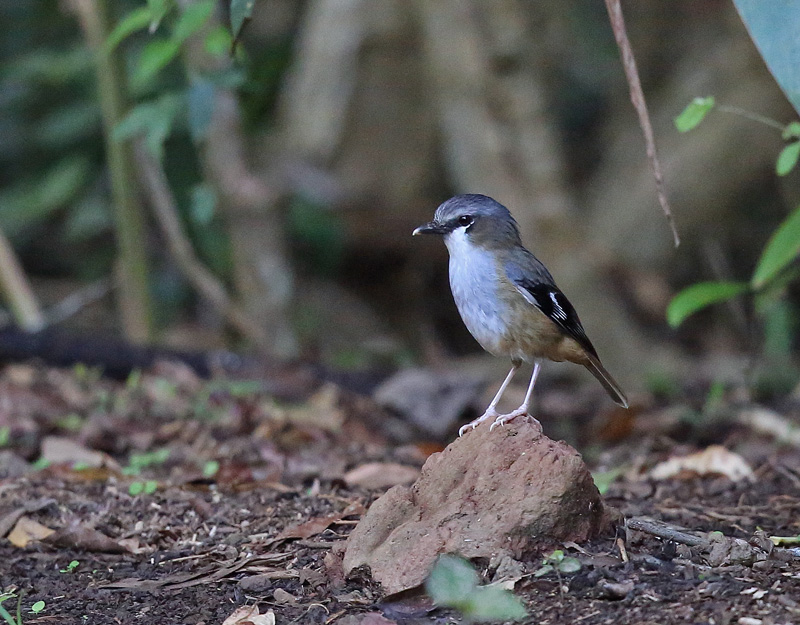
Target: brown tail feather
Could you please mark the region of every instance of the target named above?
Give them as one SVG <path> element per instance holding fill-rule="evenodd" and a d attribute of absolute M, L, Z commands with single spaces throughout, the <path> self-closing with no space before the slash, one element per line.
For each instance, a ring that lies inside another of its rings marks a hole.
<path fill-rule="evenodd" d="M 598 359 L 590 355 L 589 360 L 585 365 L 588 370 L 592 373 L 603 386 L 612 400 L 624 408 L 628 408 L 629 404 L 625 394 L 615 380 Z"/>

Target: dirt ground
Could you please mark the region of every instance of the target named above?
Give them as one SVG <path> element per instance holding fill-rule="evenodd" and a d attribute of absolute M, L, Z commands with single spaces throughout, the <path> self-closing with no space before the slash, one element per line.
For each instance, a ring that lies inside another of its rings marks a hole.
<path fill-rule="evenodd" d="M 390 443 L 374 424 L 381 412 L 370 402 L 326 385 L 296 405 L 280 404 L 256 386 L 238 382 L 205 382 L 173 364 L 118 384 L 84 369 L 61 370 L 15 364 L 0 371 L 0 587 L 21 596 L 22 623 L 86 623 L 221 624 L 243 605 L 274 613 L 275 623 L 408 624 L 461 622 L 458 613 L 434 607 L 421 590 L 389 597 L 362 575 L 345 580 L 340 564 L 344 541 L 366 508 L 393 483 L 409 483 L 437 443 Z M 565 544 L 562 550 L 582 563 L 577 573 L 537 575 L 542 559 L 522 562 L 508 583 L 527 606 L 529 624 L 659 623 L 776 624 L 800 622 L 800 514 L 800 457 L 793 431 L 798 406 L 759 411 L 722 399 L 713 413 L 650 398 L 629 417 L 613 411 L 573 415 L 586 425 L 573 435 L 605 490 L 604 499 L 627 519 L 615 532 L 590 544 Z M 734 462 L 717 466 L 706 476 L 684 466 L 666 477 L 650 470 L 672 455 L 689 454 L 722 443 L 751 475 Z M 486 584 L 504 577 L 485 562 L 476 563 Z M 544 413 L 541 418 L 546 433 L 559 429 Z M 13 615 L 17 600 L 14 596 L 1 604 Z M 45 607 L 35 615 L 30 608 L 42 600 Z"/>

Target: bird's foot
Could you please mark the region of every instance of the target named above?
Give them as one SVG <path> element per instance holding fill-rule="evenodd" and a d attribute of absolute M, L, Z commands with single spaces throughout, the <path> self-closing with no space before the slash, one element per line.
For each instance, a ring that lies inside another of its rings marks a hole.
<path fill-rule="evenodd" d="M 463 434 L 470 430 L 474 430 L 481 423 L 486 420 L 493 418 L 497 418 L 501 415 L 493 408 L 488 408 L 484 414 L 470 422 L 466 424 L 460 428 L 458 434 L 460 438 Z"/>
<path fill-rule="evenodd" d="M 496 426 L 502 426 L 516 418 L 523 417 L 530 421 L 538 428 L 540 433 L 543 431 L 540 422 L 528 413 L 528 408 L 525 406 L 520 406 L 519 408 L 507 414 L 497 416 L 495 420 L 490 427 L 490 431 L 494 430 Z"/>

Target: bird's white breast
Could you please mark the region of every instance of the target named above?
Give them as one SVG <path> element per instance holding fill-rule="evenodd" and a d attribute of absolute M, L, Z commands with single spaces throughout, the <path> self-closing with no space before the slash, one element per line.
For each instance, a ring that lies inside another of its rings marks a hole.
<path fill-rule="evenodd" d="M 450 255 L 449 268 L 449 276 L 452 293 L 459 312 L 467 328 L 484 349 L 498 355 L 500 343 L 506 331 L 506 324 L 504 320 L 505 306 L 498 296 L 498 289 L 500 285 L 498 274 L 498 264 L 493 254 L 471 243 L 466 233 L 466 228 L 459 228 L 444 237 Z"/>

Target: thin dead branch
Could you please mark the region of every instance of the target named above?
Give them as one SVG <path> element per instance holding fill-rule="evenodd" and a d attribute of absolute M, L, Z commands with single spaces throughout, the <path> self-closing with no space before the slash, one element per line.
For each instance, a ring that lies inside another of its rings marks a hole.
<path fill-rule="evenodd" d="M 614 35 L 622 57 L 624 69 L 630 92 L 631 101 L 636 110 L 646 143 L 648 156 L 654 176 L 658 198 L 673 235 L 675 246 L 679 246 L 680 240 L 675 221 L 665 191 L 662 171 L 656 148 L 654 135 L 633 52 L 627 34 L 623 15 L 620 0 L 606 0 L 606 5 Z"/>
<path fill-rule="evenodd" d="M 157 221 L 166 238 L 168 247 L 178 266 L 195 289 L 212 304 L 225 319 L 240 333 L 261 347 L 265 346 L 266 336 L 261 326 L 253 321 L 231 298 L 219 280 L 198 259 L 181 225 L 175 200 L 161 165 L 157 160 L 146 148 L 141 141 L 137 141 L 134 146 L 135 158 L 140 171 L 143 187 L 148 196 Z"/>
<path fill-rule="evenodd" d="M 4 295 L 16 323 L 23 329 L 30 332 L 37 332 L 45 326 L 45 320 L 35 296 L 12 248 L 10 243 L 1 230 L 0 232 L 0 294 Z"/>

